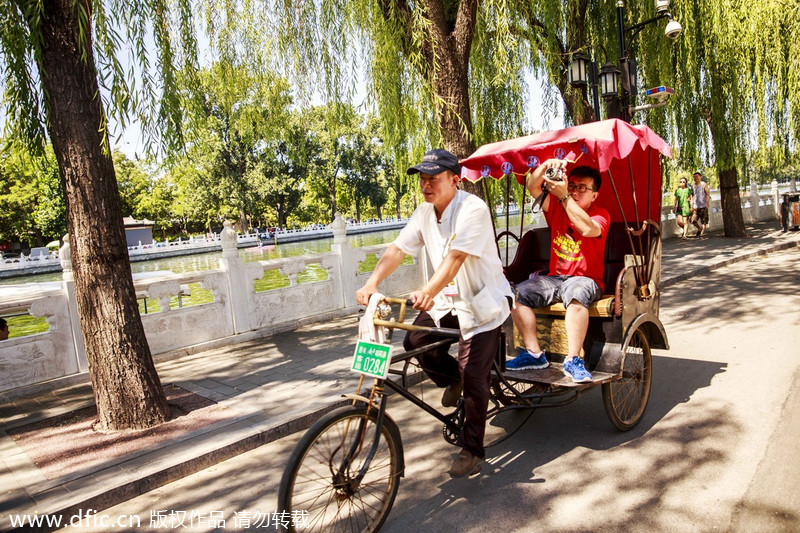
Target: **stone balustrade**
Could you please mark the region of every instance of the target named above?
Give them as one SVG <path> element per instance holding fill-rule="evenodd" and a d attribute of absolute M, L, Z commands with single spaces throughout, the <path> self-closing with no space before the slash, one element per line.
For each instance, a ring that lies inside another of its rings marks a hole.
<path fill-rule="evenodd" d="M 157 360 L 203 349 L 218 343 L 237 342 L 295 328 L 300 324 L 325 320 L 356 312 L 355 290 L 365 282 L 371 272 L 359 272 L 359 265 L 370 255 L 381 255 L 388 245 L 379 245 L 356 249 L 350 247 L 345 236 L 346 224 L 337 214 L 332 252 L 245 263 L 238 255 L 236 233 L 227 221 L 220 238 L 223 251 L 219 269 L 182 274 L 167 272 L 149 274 L 133 281 L 137 295 L 159 303 L 155 310 L 142 315 L 142 321 L 151 351 Z M 23 313 L 46 318 L 49 331 L 0 342 L 0 398 L 6 399 L 87 380 L 87 365 L 78 316 L 69 244 L 60 249 L 62 282 L 0 286 L 0 316 Z M 422 259 L 400 267 L 382 289 L 389 294 L 404 294 L 421 285 L 424 279 L 426 260 Z M 185 306 L 174 305 L 178 298 L 191 286 L 211 294 L 208 303 Z M 269 271 L 276 271 L 278 277 L 288 280 L 283 287 L 258 290 L 259 282 Z M 308 268 L 318 269 L 313 281 L 303 282 L 299 280 Z"/>
<path fill-rule="evenodd" d="M 222 241 L 221 234 L 212 233 L 205 236 L 194 236 L 144 244 L 140 243 L 127 248 L 131 261 L 139 261 L 186 254 L 219 251 Z M 333 237 L 332 225 L 315 225 L 303 228 L 281 229 L 267 233 L 250 232 L 236 235 L 237 247 L 259 246 L 263 243 L 284 243 L 329 238 Z M 57 271 L 61 269 L 59 255 L 53 253 L 46 255 L 39 254 L 28 256 L 23 254 L 18 257 L 0 259 L 0 278 Z M 354 234 L 372 232 L 387 229 L 401 229 L 409 219 L 388 219 L 386 220 L 370 220 L 362 222 L 346 222 L 346 234 Z"/>
<path fill-rule="evenodd" d="M 741 195 L 743 219 L 746 224 L 762 220 L 770 220 L 778 218 L 781 200 L 776 183 L 773 183 L 772 191 L 757 193 L 753 187 L 753 194 Z M 667 201 L 666 196 L 662 206 L 662 234 L 664 238 L 678 237 L 682 232 L 681 228 L 677 225 L 676 217 L 673 211 L 673 204 Z M 723 218 L 720 199 L 715 199 L 710 202 L 709 209 L 709 223 L 706 230 L 723 228 Z M 695 227 L 691 226 L 689 231 L 692 235 Z"/>

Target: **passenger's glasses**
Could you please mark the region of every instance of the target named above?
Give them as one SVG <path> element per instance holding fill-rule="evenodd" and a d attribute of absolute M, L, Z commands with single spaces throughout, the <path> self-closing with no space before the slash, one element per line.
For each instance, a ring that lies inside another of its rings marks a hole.
<path fill-rule="evenodd" d="M 594 191 L 594 189 L 589 187 L 586 186 L 588 185 L 581 183 L 582 184 L 570 183 L 568 185 L 568 192 L 572 192 L 576 190 L 580 193 L 584 193 L 588 190 L 590 191 Z"/>

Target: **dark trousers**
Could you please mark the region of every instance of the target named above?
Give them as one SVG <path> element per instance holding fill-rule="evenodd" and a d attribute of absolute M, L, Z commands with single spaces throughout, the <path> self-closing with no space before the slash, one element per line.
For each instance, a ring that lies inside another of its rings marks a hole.
<path fill-rule="evenodd" d="M 458 360 L 454 359 L 448 352 L 449 346 L 442 346 L 419 355 L 418 359 L 427 376 L 440 388 L 463 381 L 464 391 L 465 422 L 457 444 L 474 455 L 483 458 L 485 457 L 484 441 L 486 417 L 489 397 L 490 372 L 493 360 L 497 352 L 501 327 L 493 330 L 477 334 L 467 340 L 459 338 Z M 408 332 L 404 341 L 404 347 L 407 351 L 440 340 L 441 336 L 419 332 Z M 435 323 L 428 313 L 421 311 L 413 324 L 422 326 L 435 327 Z M 458 329 L 459 323 L 456 316 L 449 314 L 440 321 L 440 327 Z"/>

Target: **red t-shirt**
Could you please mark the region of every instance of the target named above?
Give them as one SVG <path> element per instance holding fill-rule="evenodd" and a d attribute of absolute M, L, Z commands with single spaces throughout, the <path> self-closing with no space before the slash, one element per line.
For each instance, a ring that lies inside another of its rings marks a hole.
<path fill-rule="evenodd" d="M 604 256 L 606 240 L 610 223 L 610 215 L 604 208 L 593 205 L 586 211 L 591 219 L 597 222 L 601 229 L 601 233 L 598 237 L 585 238 L 577 231 L 569 219 L 563 206 L 560 202 L 551 200 L 549 207 L 545 214 L 545 218 L 551 231 L 550 275 L 586 276 L 597 282 L 603 292 L 604 290 L 603 276 L 604 272 Z"/>

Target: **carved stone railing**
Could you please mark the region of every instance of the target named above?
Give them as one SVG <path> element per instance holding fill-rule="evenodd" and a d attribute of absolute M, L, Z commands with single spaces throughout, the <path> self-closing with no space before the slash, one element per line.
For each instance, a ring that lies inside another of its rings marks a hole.
<path fill-rule="evenodd" d="M 370 272 L 359 272 L 359 266 L 371 255 L 381 255 L 388 245 L 351 249 L 345 236 L 346 225 L 339 215 L 333 224 L 334 240 L 330 252 L 289 258 L 244 263 L 237 252 L 237 236 L 228 222 L 220 235 L 223 251 L 218 270 L 179 274 L 169 272 L 134 275 L 134 285 L 138 297 L 150 302 L 148 312 L 142 314 L 142 321 L 151 351 L 157 360 L 189 351 L 196 351 L 211 342 L 228 343 L 296 328 L 298 324 L 319 321 L 351 313 L 356 310 L 355 291 L 369 276 Z M 76 303 L 69 244 L 60 249 L 62 282 L 0 287 L 0 316 L 25 313 L 45 318 L 50 327 L 46 332 L 0 341 L 0 399 L 19 396 L 87 380 L 87 366 Z M 388 294 L 406 294 L 422 284 L 426 259 L 418 260 L 402 266 L 381 286 Z M 207 303 L 185 305 L 186 294 L 208 290 Z M 266 274 L 284 280 L 283 286 L 273 287 L 260 282 Z M 310 267 L 317 271 L 304 282 L 299 281 Z"/>
<path fill-rule="evenodd" d="M 745 223 L 752 223 L 765 220 L 775 220 L 778 216 L 780 205 L 779 195 L 777 191 L 777 184 L 773 184 L 773 190 L 769 192 L 745 195 L 741 197 L 743 218 Z M 681 229 L 677 223 L 672 204 L 665 199 L 662 209 L 662 229 L 663 239 L 680 237 Z M 723 228 L 723 218 L 720 199 L 711 200 L 709 207 L 709 222 L 706 229 L 711 230 Z M 689 230 L 692 235 L 694 231 L 693 225 Z"/>

